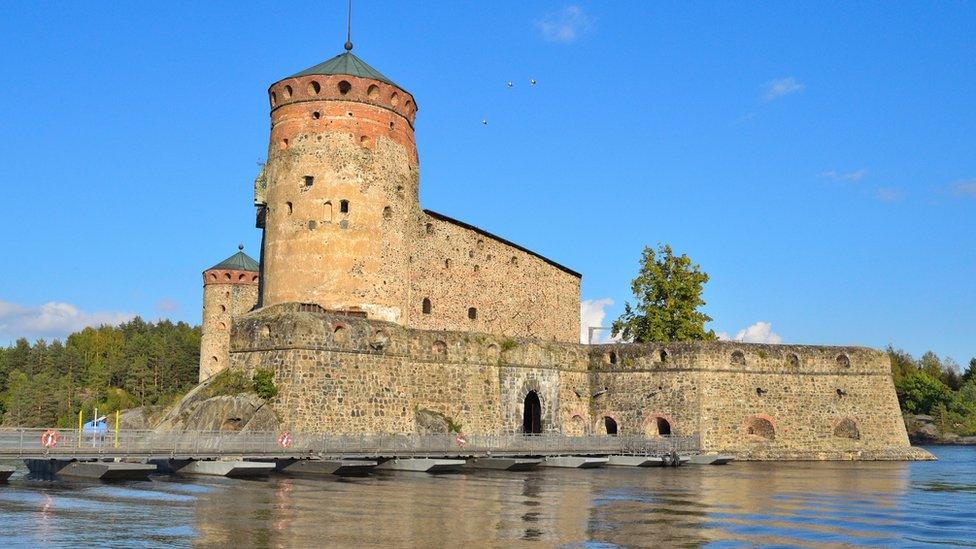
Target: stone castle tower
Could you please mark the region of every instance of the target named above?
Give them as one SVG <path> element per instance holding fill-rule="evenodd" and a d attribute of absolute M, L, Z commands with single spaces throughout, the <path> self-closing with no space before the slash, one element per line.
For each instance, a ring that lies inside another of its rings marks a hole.
<path fill-rule="evenodd" d="M 263 229 L 261 307 L 290 302 L 313 304 L 328 310 L 363 313 L 373 318 L 403 323 L 408 309 L 410 242 L 421 212 L 418 199 L 418 162 L 413 125 L 417 108 L 413 96 L 351 53 L 348 43 L 345 53 L 272 84 L 268 90 L 271 110 L 271 127 L 268 160 L 254 188 L 258 227 Z"/>
<path fill-rule="evenodd" d="M 200 382 L 226 368 L 229 363 L 229 341 L 232 318 L 248 312 L 254 307 L 258 297 L 259 268 L 258 263 L 243 252 L 243 246 L 239 246 L 238 252 L 203 272 L 204 289 L 203 294 L 202 332 L 199 374 Z"/>

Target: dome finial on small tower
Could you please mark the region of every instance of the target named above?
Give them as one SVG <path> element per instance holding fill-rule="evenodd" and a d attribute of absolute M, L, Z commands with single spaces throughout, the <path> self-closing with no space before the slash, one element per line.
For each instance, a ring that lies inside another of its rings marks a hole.
<path fill-rule="evenodd" d="M 348 4 L 347 21 L 347 39 L 344 45 L 345 51 L 350 51 L 353 47 L 351 40 L 351 14 L 352 0 L 349 0 Z"/>
<path fill-rule="evenodd" d="M 238 246 L 238 250 L 243 252 L 244 246 L 241 242 Z"/>

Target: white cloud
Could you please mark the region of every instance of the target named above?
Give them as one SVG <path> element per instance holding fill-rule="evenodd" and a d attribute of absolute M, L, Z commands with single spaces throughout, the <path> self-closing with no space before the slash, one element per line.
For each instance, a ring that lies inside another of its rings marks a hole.
<path fill-rule="evenodd" d="M 868 173 L 868 169 L 861 169 L 846 173 L 842 173 L 832 170 L 822 173 L 821 177 L 835 181 L 848 181 L 855 182 L 864 178 Z"/>
<path fill-rule="evenodd" d="M 131 313 L 104 311 L 88 313 L 68 303 L 50 302 L 37 307 L 28 307 L 0 300 L 0 342 L 9 341 L 22 337 L 32 340 L 38 338 L 63 338 L 72 332 L 77 331 L 89 326 L 115 325 L 132 319 L 135 315 Z"/>
<path fill-rule="evenodd" d="M 791 76 L 774 80 L 769 82 L 765 85 L 765 89 L 763 97 L 765 101 L 769 102 L 784 96 L 802 91 L 806 86 Z"/>
<path fill-rule="evenodd" d="M 592 300 L 583 300 L 580 304 L 580 317 L 581 321 L 580 332 L 580 343 L 589 343 L 589 328 L 603 327 L 606 315 L 605 308 L 614 304 L 613 300 L 609 298 Z M 597 331 L 594 335 L 594 343 L 600 342 L 605 340 L 609 334 L 608 330 Z"/>
<path fill-rule="evenodd" d="M 904 199 L 905 194 L 903 190 L 895 187 L 879 187 L 875 192 L 876 199 L 890 203 L 899 202 Z"/>
<path fill-rule="evenodd" d="M 717 333 L 718 339 L 725 340 L 731 340 L 749 343 L 759 343 L 778 344 L 782 342 L 781 336 L 772 331 L 772 324 L 767 322 L 759 321 L 739 331 L 734 337 L 730 337 L 728 333 L 724 332 Z"/>
<path fill-rule="evenodd" d="M 960 181 L 952 185 L 952 191 L 956 196 L 972 198 L 976 198 L 976 179 L 972 179 L 970 180 Z"/>
<path fill-rule="evenodd" d="M 593 28 L 593 19 L 586 14 L 580 6 L 570 5 L 556 12 L 547 15 L 536 23 L 544 39 L 552 42 L 571 43 Z"/>

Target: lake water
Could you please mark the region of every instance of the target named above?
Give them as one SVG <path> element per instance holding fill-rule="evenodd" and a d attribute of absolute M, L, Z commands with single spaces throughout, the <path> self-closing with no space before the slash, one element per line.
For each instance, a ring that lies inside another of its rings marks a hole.
<path fill-rule="evenodd" d="M 739 463 L 724 466 L 649 469 L 544 470 L 522 473 L 491 472 L 438 476 L 404 473 L 347 479 L 273 478 L 257 481 L 216 478 L 157 478 L 151 481 L 116 484 L 32 480 L 19 473 L 0 489 L 0 547 L 158 546 L 303 547 L 337 546 L 418 547 L 458 546 L 603 547 L 632 546 L 867 546 L 976 545 L 976 447 L 930 448 L 941 461 L 917 463 Z"/>

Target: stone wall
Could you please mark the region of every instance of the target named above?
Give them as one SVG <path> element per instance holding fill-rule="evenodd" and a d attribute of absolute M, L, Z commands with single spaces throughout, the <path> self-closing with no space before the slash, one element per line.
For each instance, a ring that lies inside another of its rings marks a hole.
<path fill-rule="evenodd" d="M 202 316 L 199 378 L 201 382 L 229 366 L 229 351 L 230 329 L 234 317 L 245 314 L 253 308 L 257 300 L 258 284 L 258 274 L 250 271 L 211 269 L 203 272 L 204 288 Z"/>
<path fill-rule="evenodd" d="M 541 405 L 541 432 L 576 434 L 606 434 L 607 417 L 612 419 L 620 435 L 656 436 L 662 428 L 678 435 L 699 435 L 703 451 L 731 452 L 748 459 L 893 459 L 912 457 L 883 352 L 853 347 L 775 346 L 717 342 L 689 344 L 595 346 L 498 337 L 469 332 L 422 330 L 352 316 L 300 311 L 298 304 L 284 304 L 255 311 L 234 321 L 231 338 L 231 367 L 249 370 L 259 367 L 273 367 L 280 393 L 273 404 L 287 427 L 297 430 L 343 433 L 423 433 L 458 426 L 467 434 L 521 433 L 526 396 L 534 391 Z"/>
<path fill-rule="evenodd" d="M 421 220 L 416 237 L 411 240 L 410 290 L 411 300 L 406 324 L 411 327 L 438 330 L 472 331 L 507 336 L 569 342 L 579 341 L 580 279 L 578 274 L 495 236 L 428 210 Z"/>

